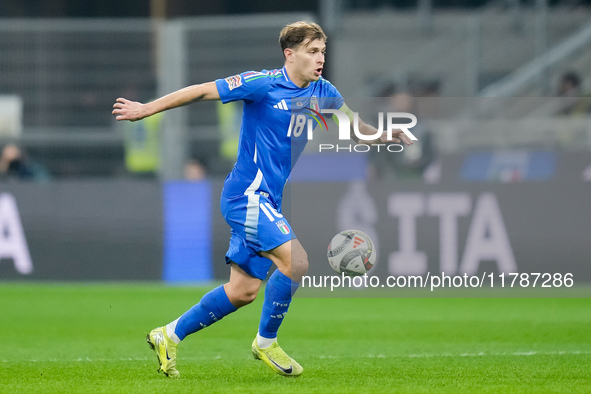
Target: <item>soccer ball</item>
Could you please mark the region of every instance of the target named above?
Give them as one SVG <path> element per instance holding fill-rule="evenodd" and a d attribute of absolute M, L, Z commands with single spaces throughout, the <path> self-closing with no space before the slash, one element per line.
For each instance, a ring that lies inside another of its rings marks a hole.
<path fill-rule="evenodd" d="M 376 255 L 374 245 L 368 235 L 358 230 L 347 230 L 339 233 L 334 236 L 329 244 L 327 254 L 328 260 L 332 268 L 339 274 L 343 273 L 350 276 L 358 276 L 366 274 L 373 266 L 376 260 Z"/>

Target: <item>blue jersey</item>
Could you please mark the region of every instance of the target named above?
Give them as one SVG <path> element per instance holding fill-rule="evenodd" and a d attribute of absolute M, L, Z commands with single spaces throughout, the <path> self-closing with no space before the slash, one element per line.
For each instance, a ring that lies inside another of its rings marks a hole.
<path fill-rule="evenodd" d="M 215 81 L 222 103 L 240 100 L 244 101 L 237 161 L 231 173 L 226 178 L 223 195 L 228 198 L 257 193 L 265 193 L 273 204 L 280 210 L 283 189 L 293 166 L 304 148 L 307 141 L 306 133 L 302 133 L 298 138 L 288 135 L 293 114 L 307 107 L 315 106 L 330 109 L 340 109 L 343 105 L 343 98 L 336 88 L 326 80 L 321 77 L 318 81 L 312 82 L 305 88 L 300 88 L 290 80 L 284 67 L 276 70 L 255 72 L 251 71 Z"/>

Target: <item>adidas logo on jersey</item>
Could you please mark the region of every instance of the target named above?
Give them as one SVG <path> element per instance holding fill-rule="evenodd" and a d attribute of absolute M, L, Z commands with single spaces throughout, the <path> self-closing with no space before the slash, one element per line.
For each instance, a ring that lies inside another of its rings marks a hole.
<path fill-rule="evenodd" d="M 275 108 L 283 110 L 289 110 L 286 103 L 284 99 L 282 99 L 282 100 L 273 106 L 273 108 Z"/>

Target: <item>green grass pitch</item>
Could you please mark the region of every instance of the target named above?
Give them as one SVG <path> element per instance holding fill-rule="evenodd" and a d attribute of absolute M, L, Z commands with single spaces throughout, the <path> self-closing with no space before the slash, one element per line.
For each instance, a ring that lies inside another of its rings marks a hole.
<path fill-rule="evenodd" d="M 0 392 L 123 392 L 213 392 L 294 393 L 457 392 L 591 392 L 591 300 L 587 298 L 375 298 L 296 298 L 280 332 L 280 343 L 286 351 L 303 365 L 305 371 L 300 378 L 285 378 L 275 374 L 263 363 L 252 358 L 249 348 L 257 329 L 262 296 L 254 303 L 184 341 L 179 348 L 178 366 L 181 376 L 177 381 L 156 373 L 157 360 L 145 342 L 145 335 L 151 328 L 171 321 L 194 304 L 209 287 L 170 287 L 158 284 L 34 284 L 0 283 L 0 319 L 2 330 L 0 360 Z"/>

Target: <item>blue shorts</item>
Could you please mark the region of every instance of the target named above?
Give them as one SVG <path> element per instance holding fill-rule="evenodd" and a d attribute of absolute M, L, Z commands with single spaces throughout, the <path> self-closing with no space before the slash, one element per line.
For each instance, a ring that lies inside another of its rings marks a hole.
<path fill-rule="evenodd" d="M 231 236 L 229 248 L 225 257 L 227 263 L 233 262 L 250 275 L 264 281 L 272 264 L 271 260 L 259 255 L 260 251 L 269 251 L 291 240 L 296 238 L 288 222 L 270 200 L 257 192 L 258 193 L 230 198 L 223 195 L 221 199 L 221 210 L 224 217 L 231 228 Z"/>

